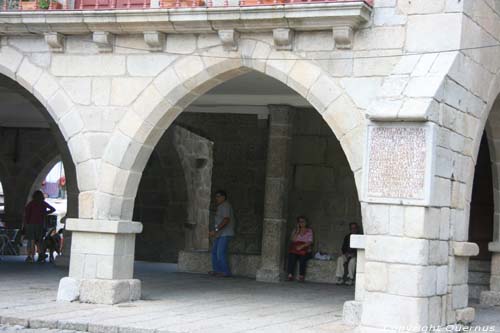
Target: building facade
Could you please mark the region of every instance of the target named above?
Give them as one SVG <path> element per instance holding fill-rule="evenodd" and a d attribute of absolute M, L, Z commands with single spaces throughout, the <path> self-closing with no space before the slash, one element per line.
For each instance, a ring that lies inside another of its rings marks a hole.
<path fill-rule="evenodd" d="M 50 142 L 1 130 L 14 144 L 4 144 L 0 175 L 5 194 L 7 223 L 18 224 L 17 209 L 9 210 L 9 188 L 26 181 L 24 192 L 12 205 L 21 208 L 30 186 L 23 172 L 33 178 L 59 155 L 65 164 L 69 199 L 67 227 L 72 235 L 68 277 L 60 281 L 59 299 L 99 303 L 116 303 L 140 298 L 140 281 L 133 278 L 133 258 L 178 262 L 180 266 L 192 271 L 206 263 L 211 192 L 220 187 L 228 187 L 236 208 L 241 232 L 233 244 L 238 272 L 268 283 L 281 280 L 286 238 L 295 215 L 308 212 L 319 237 L 315 248 L 335 252 L 348 222 L 360 222 L 365 233 L 350 239 L 358 251 L 355 299 L 345 304 L 344 319 L 369 333 L 402 326 L 441 325 L 472 321 L 475 310 L 469 306 L 469 258 L 482 253 L 491 273 L 488 289 L 479 296 L 483 304 L 500 305 L 499 189 L 496 154 L 500 135 L 498 126 L 500 3 L 484 0 L 425 0 L 222 2 L 89 2 L 83 1 L 44 4 L 4 2 L 0 16 L 1 113 L 2 127 L 19 128 L 21 110 L 43 114 L 43 131 L 51 132 Z M 17 143 L 30 148 L 26 158 L 11 152 Z M 485 191 L 472 189 L 482 183 Z"/>

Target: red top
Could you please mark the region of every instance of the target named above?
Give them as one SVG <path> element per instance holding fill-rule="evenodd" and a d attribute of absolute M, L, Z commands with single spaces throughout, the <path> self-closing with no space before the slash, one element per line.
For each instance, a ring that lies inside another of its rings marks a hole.
<path fill-rule="evenodd" d="M 39 202 L 32 200 L 25 208 L 25 218 L 26 224 L 43 224 L 45 216 L 55 211 L 53 207 L 44 201 L 43 202 Z"/>
<path fill-rule="evenodd" d="M 313 242 L 313 232 L 311 228 L 306 228 L 305 232 L 302 234 L 300 234 L 296 235 L 294 241 L 299 242 L 305 242 L 303 243 Z"/>

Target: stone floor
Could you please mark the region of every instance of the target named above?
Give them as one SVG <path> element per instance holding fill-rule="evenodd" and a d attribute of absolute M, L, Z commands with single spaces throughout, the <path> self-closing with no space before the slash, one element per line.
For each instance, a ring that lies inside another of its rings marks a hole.
<path fill-rule="evenodd" d="M 50 333 L 66 333 L 80 331 L 113 333 L 182 332 L 274 332 L 295 332 L 342 333 L 352 332 L 351 328 L 343 325 L 341 319 L 343 302 L 353 298 L 353 288 L 322 284 L 287 282 L 276 284 L 265 284 L 242 278 L 220 278 L 175 272 L 175 265 L 161 264 L 136 263 L 136 276 L 143 281 L 143 300 L 137 302 L 110 306 L 73 303 L 57 303 L 55 299 L 59 279 L 67 274 L 65 270 L 49 264 L 26 264 L 18 259 L 4 257 L 0 262 L 0 317 L 1 321 L 0 332 L 25 333 L 43 332 Z M 478 308 L 477 325 L 497 325 L 500 333 L 500 308 Z"/>
<path fill-rule="evenodd" d="M 353 288 L 321 284 L 290 282 L 278 284 L 266 284 L 243 278 L 218 278 L 195 274 L 175 273 L 175 265 L 137 263 L 136 276 L 143 281 L 143 300 L 137 302 L 112 306 L 71 303 L 57 303 L 55 299 L 59 279 L 67 274 L 65 270 L 46 264 L 29 264 L 4 257 L 0 264 L 0 316 L 3 324 L 29 326 L 35 328 L 53 328 L 97 332 L 280 332 L 342 332 L 351 329 L 342 325 L 341 320 L 343 302 L 353 298 Z"/>

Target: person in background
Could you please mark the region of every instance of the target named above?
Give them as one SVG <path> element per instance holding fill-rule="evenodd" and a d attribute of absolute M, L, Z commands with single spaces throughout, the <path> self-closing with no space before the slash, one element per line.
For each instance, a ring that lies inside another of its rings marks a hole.
<path fill-rule="evenodd" d="M 336 278 L 336 284 L 341 284 L 352 285 L 354 281 L 356 264 L 356 260 L 357 250 L 350 247 L 350 236 L 354 234 L 359 234 L 360 232 L 358 224 L 353 222 L 349 224 L 350 233 L 344 237 L 342 248 L 342 255 L 337 259 Z M 344 281 L 345 270 L 345 266 L 347 263 L 347 276 Z"/>
<path fill-rule="evenodd" d="M 49 262 L 52 263 L 54 262 L 54 253 L 55 251 L 59 257 L 61 253 L 62 246 L 61 248 L 63 229 L 57 231 L 56 227 L 51 227 L 45 234 L 41 243 L 41 252 L 42 260 L 39 256 L 39 261 L 44 262 L 47 256 L 46 252 L 48 251 L 49 258 Z"/>
<path fill-rule="evenodd" d="M 38 190 L 33 193 L 32 199 L 25 208 L 25 212 L 23 224 L 23 228 L 25 232 L 25 237 L 28 241 L 28 255 L 25 262 L 34 262 L 35 246 L 38 252 L 38 259 L 40 262 L 45 260 L 45 253 L 41 253 L 42 248 L 41 244 L 44 234 L 44 222 L 47 215 L 55 212 L 55 208 L 45 202 L 45 195 L 40 191 Z"/>
<path fill-rule="evenodd" d="M 288 269 L 288 281 L 292 281 L 295 270 L 296 262 L 299 261 L 299 275 L 297 279 L 298 281 L 303 282 L 305 278 L 307 260 L 311 258 L 313 239 L 313 233 L 312 229 L 307 227 L 307 219 L 304 215 L 297 218 L 297 226 L 293 231 L 291 237 L 288 252 L 287 271 Z"/>
<path fill-rule="evenodd" d="M 209 236 L 214 238 L 211 256 L 212 260 L 212 270 L 208 274 L 221 277 L 231 277 L 231 272 L 228 263 L 227 253 L 230 240 L 234 237 L 235 231 L 235 219 L 233 209 L 231 205 L 227 200 L 227 192 L 220 190 L 215 193 L 216 212 L 214 219 L 214 230 L 209 232 Z"/>

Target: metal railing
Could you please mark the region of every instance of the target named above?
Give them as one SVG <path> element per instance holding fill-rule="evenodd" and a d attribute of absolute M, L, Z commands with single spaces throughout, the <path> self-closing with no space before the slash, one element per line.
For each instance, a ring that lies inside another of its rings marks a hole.
<path fill-rule="evenodd" d="M 5 11 L 46 11 L 63 10 L 68 11 L 91 10 L 133 9 L 150 9 L 167 8 L 171 9 L 178 8 L 198 8 L 248 6 L 265 6 L 299 4 L 316 3 L 364 3 L 373 7 L 373 0 L 238 0 L 234 1 L 230 0 L 74 0 L 74 2 L 70 0 L 0 0 L 0 12 Z"/>

